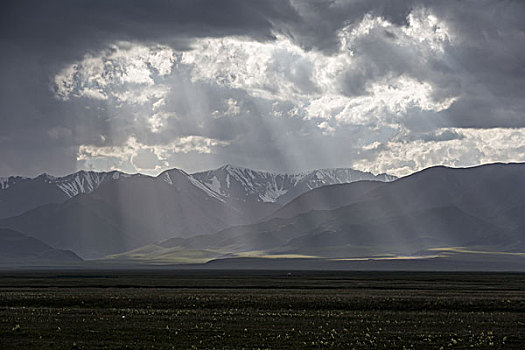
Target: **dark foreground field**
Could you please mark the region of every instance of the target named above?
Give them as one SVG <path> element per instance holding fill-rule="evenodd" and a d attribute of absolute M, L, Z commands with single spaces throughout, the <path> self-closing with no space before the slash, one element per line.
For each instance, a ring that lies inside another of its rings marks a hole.
<path fill-rule="evenodd" d="M 261 348 L 406 348 L 492 348 L 523 349 L 525 345 L 525 274 L 353 272 L 274 272 L 177 271 L 121 271 L 85 272 L 0 272 L 0 349 L 47 348 L 51 349 L 136 348 L 216 348 L 220 349 Z"/>

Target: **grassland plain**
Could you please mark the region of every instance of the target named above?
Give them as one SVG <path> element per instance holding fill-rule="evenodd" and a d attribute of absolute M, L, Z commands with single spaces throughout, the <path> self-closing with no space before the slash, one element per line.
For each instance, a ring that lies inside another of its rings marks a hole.
<path fill-rule="evenodd" d="M 459 348 L 492 348 L 523 349 L 525 342 L 525 274 L 492 273 L 328 272 L 285 271 L 211 271 L 123 270 L 119 271 L 48 271 L 0 272 L 0 348 L 5 349 L 138 349 L 143 348 L 166 349 L 245 349 L 389 348 Z"/>

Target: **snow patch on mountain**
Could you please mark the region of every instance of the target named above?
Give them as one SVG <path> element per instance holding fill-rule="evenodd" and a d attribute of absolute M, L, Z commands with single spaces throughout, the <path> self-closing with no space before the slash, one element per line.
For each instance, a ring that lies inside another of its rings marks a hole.
<path fill-rule="evenodd" d="M 64 177 L 56 178 L 48 176 L 51 182 L 56 184 L 67 196 L 71 198 L 81 193 L 91 193 L 104 183 L 122 178 L 132 176 L 130 175 L 116 171 L 110 172 L 103 172 L 83 171 L 84 170 Z"/>
<path fill-rule="evenodd" d="M 190 175 L 189 174 L 189 179 L 191 183 L 205 192 L 210 196 L 215 198 L 219 200 L 224 202 L 224 198 L 197 180 Z"/>
<path fill-rule="evenodd" d="M 33 178 L 17 176 L 5 177 L 0 177 L 0 189 L 5 190 L 16 185 L 16 184 L 27 181 L 40 181 L 49 184 L 54 184 L 70 198 L 71 198 L 81 193 L 91 193 L 102 184 L 111 180 L 117 180 L 124 177 L 129 177 L 131 175 L 116 171 L 110 172 L 105 172 L 83 171 L 84 170 L 62 177 L 58 177 L 45 173 Z"/>
<path fill-rule="evenodd" d="M 9 188 L 13 188 L 18 184 L 30 182 L 37 182 L 54 185 L 60 189 L 69 198 L 74 197 L 81 193 L 91 193 L 103 184 L 109 181 L 114 181 L 123 178 L 132 176 L 132 175 L 116 171 L 106 172 L 86 171 L 82 170 L 75 173 L 61 177 L 51 175 L 45 173 L 41 174 L 34 178 L 18 176 L 0 177 L 0 190 L 5 190 Z"/>
<path fill-rule="evenodd" d="M 307 191 L 321 186 L 354 182 L 362 180 L 392 181 L 397 178 L 386 174 L 374 175 L 374 174 L 346 168 L 324 169 L 292 174 L 258 171 L 250 169 L 226 165 L 218 169 L 192 174 L 192 176 L 212 191 L 224 197 L 243 200 L 252 199 L 263 202 L 276 203 L 274 202 L 284 203 Z"/>
<path fill-rule="evenodd" d="M 393 181 L 396 177 L 386 174 L 375 175 L 351 169 L 342 168 L 334 169 L 322 169 L 311 171 L 291 174 L 260 171 L 228 165 L 220 168 L 190 175 L 182 170 L 178 169 L 167 170 L 160 174 L 157 178 L 181 190 L 186 190 L 191 187 L 197 187 L 210 197 L 224 202 L 232 199 L 244 201 L 249 200 L 271 203 L 284 203 L 303 193 L 321 186 L 346 183 L 362 180 Z M 26 178 L 18 176 L 0 177 L 0 189 L 4 190 L 24 181 L 39 181 L 49 184 L 55 184 L 69 199 L 79 194 L 92 192 L 108 181 L 113 181 L 132 176 L 140 176 L 140 174 L 131 175 L 117 171 L 103 172 L 85 171 L 84 170 L 62 177 L 57 177 L 44 173 L 35 178 Z"/>
<path fill-rule="evenodd" d="M 156 177 L 180 190 L 184 190 L 185 186 L 190 185 L 198 188 L 204 192 L 209 196 L 224 202 L 224 198 L 222 196 L 188 174 L 184 171 L 179 169 L 171 169 L 160 174 Z"/>
<path fill-rule="evenodd" d="M 220 183 L 216 176 L 214 176 L 208 180 L 206 184 L 208 188 L 209 188 L 216 193 L 218 193 L 222 195 L 225 195 L 220 186 Z"/>

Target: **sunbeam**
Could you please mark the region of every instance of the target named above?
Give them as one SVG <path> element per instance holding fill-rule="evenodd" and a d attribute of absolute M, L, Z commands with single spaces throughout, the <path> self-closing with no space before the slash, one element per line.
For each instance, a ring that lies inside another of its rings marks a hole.
<path fill-rule="evenodd" d="M 0 349 L 56 348 L 61 349 L 123 348 L 206 349 L 524 348 L 523 315 L 525 311 L 525 43 L 525 0 L 448 1 L 438 0 L 110 0 L 4 0 L 0 2 L 0 306 Z"/>
<path fill-rule="evenodd" d="M 0 178 L 0 226 L 34 237 L 56 249 L 72 250 L 77 257 L 104 263 L 212 262 L 218 259 L 338 259 L 433 256 L 432 249 L 439 248 L 452 255 L 467 251 L 519 253 L 523 249 L 522 190 L 521 175 L 525 153 L 523 50 L 522 6 L 511 2 L 492 7 L 490 1 L 467 9 L 464 5 L 434 2 L 362 4 L 341 1 L 244 4 L 231 2 L 233 18 L 216 4 L 213 12 L 202 11 L 211 4 L 181 6 L 179 1 L 129 5 L 129 12 L 120 13 L 118 3 L 86 9 L 87 22 L 74 4 L 62 10 L 78 16 L 77 24 L 64 17 L 50 27 L 28 30 L 63 7 L 38 5 L 43 16 L 21 5 L 18 11 L 28 11 L 28 17 L 13 14 L 24 26 L 6 20 L 4 51 L 0 100 L 2 115 L 0 172 L 7 177 Z M 116 17 L 109 23 L 105 11 Z"/>

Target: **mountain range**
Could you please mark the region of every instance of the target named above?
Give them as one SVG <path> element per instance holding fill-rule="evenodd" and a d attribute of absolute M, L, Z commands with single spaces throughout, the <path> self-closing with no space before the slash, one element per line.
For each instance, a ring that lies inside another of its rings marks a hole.
<path fill-rule="evenodd" d="M 264 202 L 284 204 L 301 194 L 316 188 L 328 185 L 348 183 L 364 180 L 370 180 L 388 182 L 397 178 L 387 174 L 376 175 L 347 168 L 319 169 L 308 172 L 287 174 L 259 171 L 226 165 L 218 169 L 192 174 L 193 177 L 215 192 L 229 199 L 244 200 L 254 200 L 260 202 Z"/>
<path fill-rule="evenodd" d="M 81 193 L 89 193 L 95 190 L 103 184 L 112 181 L 131 176 L 131 175 L 116 171 L 108 172 L 80 171 L 76 173 L 62 177 L 57 177 L 44 173 L 34 178 L 30 178 L 18 176 L 4 177 L 0 177 L 0 219 L 20 214 L 28 210 L 45 204 L 56 203 L 61 203 Z"/>
<path fill-rule="evenodd" d="M 139 174 L 80 172 L 60 178 L 43 175 L 33 178 L 13 177 L 1 180 L 0 201 L 3 218 L 0 222 L 8 240 L 29 240 L 48 256 L 56 256 L 57 261 L 64 261 L 64 251 L 72 251 L 76 258 L 91 259 L 117 264 L 156 263 L 203 263 L 215 261 L 213 266 L 250 267 L 250 261 L 273 261 L 271 265 L 288 264 L 292 258 L 295 262 L 309 260 L 308 266 L 317 261 L 384 261 L 407 259 L 418 259 L 417 265 L 437 258 L 462 266 L 490 268 L 487 263 L 502 269 L 506 266 L 525 266 L 525 163 L 501 164 L 497 163 L 467 168 L 432 167 L 398 179 L 385 174 L 375 175 L 348 169 L 327 169 L 295 174 L 282 174 L 259 171 L 227 165 L 214 170 L 190 174 L 178 169 L 167 170 L 155 177 Z M 9 256 L 1 261 L 15 261 L 16 243 Z M 435 259 L 430 266 L 438 266 Z"/>
<path fill-rule="evenodd" d="M 71 249 L 84 258 L 98 258 L 136 248 L 142 245 L 173 237 L 189 237 L 194 235 L 209 234 L 233 225 L 254 223 L 274 212 L 289 198 L 320 186 L 366 179 L 390 181 L 395 178 L 385 174 L 379 176 L 349 169 L 328 169 L 299 174 L 280 174 L 250 170 L 227 165 L 218 169 L 191 175 L 179 169 L 168 170 L 155 177 L 138 174 L 131 175 L 118 172 L 102 173 L 81 171 L 64 177 L 55 177 L 45 174 L 33 178 L 11 177 L 1 179 L 0 203 L 0 226 L 16 230 L 41 240 L 59 249 Z"/>
<path fill-rule="evenodd" d="M 459 253 L 482 257 L 487 262 L 486 253 L 493 259 L 498 256 L 518 259 L 522 265 L 525 261 L 525 164 L 491 164 L 469 168 L 432 167 L 392 182 L 382 182 L 362 181 L 353 183 L 320 187 L 299 196 L 279 209 L 259 223 L 231 227 L 210 235 L 202 235 L 189 238 L 174 238 L 117 255 L 115 259 L 162 259 L 180 262 L 244 257 L 336 259 L 391 259 L 404 256 L 423 258 L 450 256 Z M 479 266 L 487 267 L 485 262 L 478 260 Z"/>

